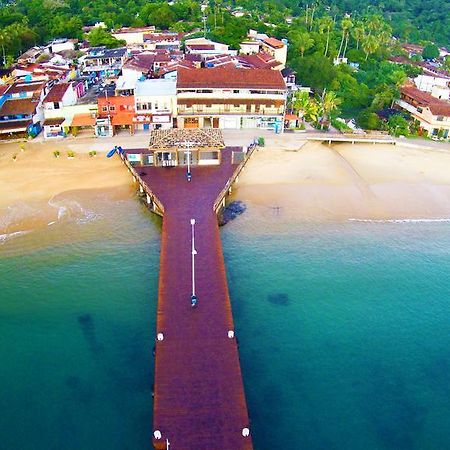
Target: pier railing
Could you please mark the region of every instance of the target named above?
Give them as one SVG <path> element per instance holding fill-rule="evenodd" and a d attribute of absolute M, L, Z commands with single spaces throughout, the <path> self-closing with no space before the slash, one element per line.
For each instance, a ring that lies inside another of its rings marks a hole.
<path fill-rule="evenodd" d="M 213 206 L 213 209 L 217 214 L 223 205 L 223 201 L 226 196 L 229 192 L 231 187 L 236 180 L 246 164 L 248 160 L 255 150 L 257 146 L 256 144 L 253 144 L 248 147 L 244 157 L 242 161 L 241 161 L 236 169 L 233 174 L 227 182 L 225 186 L 219 194 Z"/>
<path fill-rule="evenodd" d="M 146 194 L 147 198 L 147 204 L 151 204 L 153 212 L 161 216 L 165 215 L 164 214 L 164 206 L 157 197 L 151 190 L 146 183 L 141 182 L 141 177 L 140 175 L 127 159 L 125 154 L 122 154 L 121 157 L 126 166 L 133 176 L 134 180 L 138 182 L 140 186 L 140 191 Z"/>

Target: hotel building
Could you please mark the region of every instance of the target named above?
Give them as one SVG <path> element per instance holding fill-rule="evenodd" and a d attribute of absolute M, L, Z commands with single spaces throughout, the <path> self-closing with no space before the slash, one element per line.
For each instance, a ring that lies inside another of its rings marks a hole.
<path fill-rule="evenodd" d="M 214 128 L 229 129 L 252 128 L 266 128 L 281 132 L 284 119 L 286 96 L 286 84 L 280 72 L 268 69 L 239 69 L 232 67 L 196 69 L 189 70 L 183 69 L 178 70 L 177 89 L 177 108 L 178 112 L 177 123 L 177 128 Z"/>

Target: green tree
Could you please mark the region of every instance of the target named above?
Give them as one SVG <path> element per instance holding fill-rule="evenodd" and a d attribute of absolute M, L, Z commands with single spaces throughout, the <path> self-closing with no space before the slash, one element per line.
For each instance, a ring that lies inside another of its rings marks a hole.
<path fill-rule="evenodd" d="M 330 115 L 333 113 L 342 102 L 342 100 L 337 97 L 336 93 L 332 91 L 328 91 L 324 90 L 319 100 L 319 111 L 322 116 L 320 121 L 322 129 L 328 123 Z"/>
<path fill-rule="evenodd" d="M 432 44 L 427 44 L 423 49 L 422 53 L 422 57 L 427 60 L 431 60 L 439 58 L 440 53 L 439 49 L 436 45 Z"/>
<path fill-rule="evenodd" d="M 298 48 L 302 58 L 304 57 L 304 52 L 310 49 L 314 45 L 314 41 L 311 37 L 311 34 L 307 32 L 300 32 L 292 35 L 293 43 L 296 48 Z"/>
<path fill-rule="evenodd" d="M 367 61 L 368 57 L 376 51 L 379 47 L 379 42 L 376 36 L 369 34 L 371 35 L 366 35 L 363 39 L 362 44 L 362 48 L 365 54 L 365 60 Z"/>
<path fill-rule="evenodd" d="M 86 35 L 86 38 L 92 47 L 102 46 L 106 46 L 108 48 L 116 48 L 125 45 L 125 41 L 119 40 L 114 37 L 108 32 L 104 29 L 99 27 L 94 29 Z"/>
<path fill-rule="evenodd" d="M 348 41 L 349 31 L 353 25 L 353 24 L 352 20 L 348 17 L 344 17 L 341 22 L 341 24 L 342 34 L 338 53 L 337 57 L 339 58 L 341 57 L 341 53 L 343 49 L 344 41 L 346 42 L 342 57 L 345 57 L 345 53 Z"/>
<path fill-rule="evenodd" d="M 387 128 L 388 126 L 389 133 L 395 136 L 401 136 L 399 135 L 407 136 L 410 134 L 409 127 L 409 122 L 403 117 L 399 114 L 395 114 L 390 117 L 388 121 Z"/>
<path fill-rule="evenodd" d="M 320 19 L 319 26 L 319 33 L 324 33 L 326 30 L 326 44 L 324 54 L 324 56 L 328 56 L 329 45 L 330 39 L 330 33 L 334 26 L 334 22 L 332 18 L 327 15 Z"/>
<path fill-rule="evenodd" d="M 357 118 L 357 122 L 360 127 L 364 129 L 371 130 L 378 130 L 382 128 L 382 124 L 377 114 L 368 110 L 365 110 L 359 114 Z"/>

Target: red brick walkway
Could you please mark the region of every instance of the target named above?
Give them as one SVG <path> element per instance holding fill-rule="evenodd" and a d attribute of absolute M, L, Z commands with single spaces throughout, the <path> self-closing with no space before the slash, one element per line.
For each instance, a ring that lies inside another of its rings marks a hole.
<path fill-rule="evenodd" d="M 167 168 L 147 167 L 137 168 L 137 173 L 163 204 L 165 211 L 163 221 L 157 316 L 157 333 L 163 333 L 164 339 L 156 343 L 154 415 L 153 431 L 159 430 L 163 438 L 152 441 L 156 448 L 166 448 L 165 443 L 169 439 L 171 450 L 189 449 L 194 450 L 236 450 L 252 448 L 251 437 L 243 437 L 242 431 L 249 423 L 241 373 L 236 338 L 228 338 L 228 331 L 234 329 L 217 218 L 213 210 L 213 203 L 237 167 L 231 163 L 231 148 L 222 151 L 222 164 L 218 166 L 192 168 L 192 180 L 189 184 L 186 179 L 186 167 Z M 196 292 L 199 301 L 195 308 L 191 308 L 191 218 L 195 218 L 196 276 Z"/>

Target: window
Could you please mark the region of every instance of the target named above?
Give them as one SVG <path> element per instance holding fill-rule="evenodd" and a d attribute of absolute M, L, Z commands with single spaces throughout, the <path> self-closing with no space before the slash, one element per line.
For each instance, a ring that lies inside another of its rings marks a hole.
<path fill-rule="evenodd" d="M 115 106 L 110 106 L 109 110 L 110 108 L 110 111 L 115 111 L 116 107 L 115 109 Z"/>
<path fill-rule="evenodd" d="M 147 110 L 148 109 L 148 105 L 145 103 L 143 103 L 141 107 L 142 110 Z"/>
<path fill-rule="evenodd" d="M 103 112 L 107 112 L 108 111 L 108 107 L 107 106 L 103 106 L 102 109 Z"/>
<path fill-rule="evenodd" d="M 236 89 L 232 91 L 234 92 L 233 93 L 239 94 L 241 92 L 237 89 Z"/>
<path fill-rule="evenodd" d="M 423 109 L 419 107 L 417 107 L 417 111 L 420 113 L 424 112 L 423 111 Z"/>
<path fill-rule="evenodd" d="M 60 106 L 59 102 L 55 102 L 53 103 L 54 109 L 59 109 L 60 107 Z"/>
<path fill-rule="evenodd" d="M 437 121 L 443 121 L 444 119 L 444 117 L 442 116 L 438 116 L 437 119 Z"/>
<path fill-rule="evenodd" d="M 225 104 L 224 107 L 225 112 L 229 112 L 230 110 L 230 106 L 229 104 Z"/>

